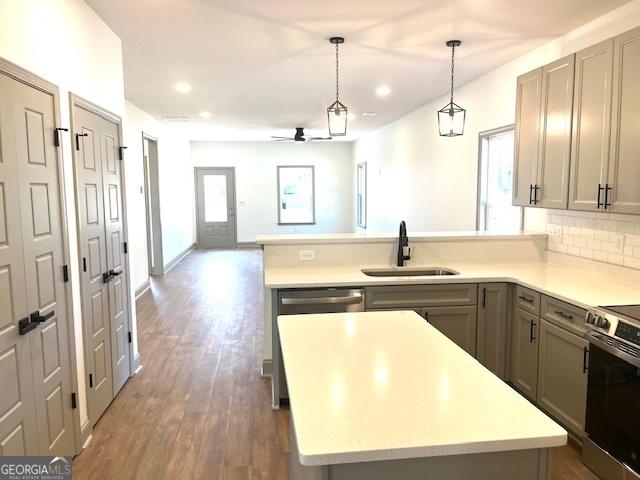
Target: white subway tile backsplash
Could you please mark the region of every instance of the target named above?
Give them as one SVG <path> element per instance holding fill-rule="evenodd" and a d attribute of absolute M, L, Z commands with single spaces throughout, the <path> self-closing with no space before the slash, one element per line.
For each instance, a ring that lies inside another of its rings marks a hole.
<path fill-rule="evenodd" d="M 563 253 L 640 270 L 640 216 L 589 212 L 576 212 L 560 210 L 549 210 L 547 214 L 545 231 L 550 234 L 547 248 L 551 251 Z"/>

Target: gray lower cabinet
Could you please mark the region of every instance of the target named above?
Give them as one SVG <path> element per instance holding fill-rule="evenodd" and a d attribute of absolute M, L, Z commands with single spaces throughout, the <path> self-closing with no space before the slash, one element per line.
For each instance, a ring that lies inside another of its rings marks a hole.
<path fill-rule="evenodd" d="M 575 433 L 582 436 L 584 432 L 587 390 L 587 379 L 586 366 L 588 342 L 584 339 L 565 330 L 543 319 L 540 328 L 539 362 L 538 373 L 537 400 L 538 405 Z"/>
<path fill-rule="evenodd" d="M 522 393 L 534 402 L 536 399 L 538 372 L 538 334 L 539 320 L 538 316 L 524 311 L 519 308 L 515 308 L 514 313 L 512 329 L 511 362 L 511 380 L 514 386 Z"/>
<path fill-rule="evenodd" d="M 421 314 L 428 322 L 455 343 L 475 358 L 476 352 L 477 311 L 476 306 L 453 306 L 451 307 L 432 307 L 422 309 Z"/>
<path fill-rule="evenodd" d="M 476 357 L 482 364 L 500 378 L 505 380 L 506 370 L 506 355 L 508 308 L 508 285 L 504 283 L 479 284 L 477 326 Z"/>

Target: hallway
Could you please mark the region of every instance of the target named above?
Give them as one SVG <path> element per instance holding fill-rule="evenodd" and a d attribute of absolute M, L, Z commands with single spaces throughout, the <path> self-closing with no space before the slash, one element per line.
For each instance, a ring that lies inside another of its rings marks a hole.
<path fill-rule="evenodd" d="M 145 293 L 137 303 L 138 333 L 143 371 L 128 382 L 95 427 L 91 444 L 74 462 L 73 473 L 75 479 L 125 479 L 129 478 L 288 479 L 288 411 L 271 411 L 270 381 L 260 377 L 262 325 L 261 254 L 259 250 L 236 250 L 231 251 L 195 251 L 166 275 L 153 282 L 153 291 Z"/>
<path fill-rule="evenodd" d="M 88 448 L 75 459 L 73 469 L 74 479 L 218 479 L 258 479 L 285 480 L 289 478 L 289 410 L 271 411 L 270 381 L 260 377 L 262 326 L 262 287 L 261 254 L 259 250 L 240 249 L 224 251 L 195 251 L 166 275 L 153 282 L 153 290 L 144 294 L 137 304 L 140 350 L 144 367 L 141 373 L 129 380 L 94 429 L 94 437 Z M 580 456 L 573 446 L 554 450 L 552 473 L 553 480 L 598 480 L 580 461 Z"/>

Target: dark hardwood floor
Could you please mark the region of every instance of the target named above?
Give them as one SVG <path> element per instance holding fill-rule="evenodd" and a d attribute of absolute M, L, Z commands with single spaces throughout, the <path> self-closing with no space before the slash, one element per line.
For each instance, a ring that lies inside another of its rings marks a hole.
<path fill-rule="evenodd" d="M 91 444 L 73 462 L 74 479 L 267 479 L 274 480 L 289 479 L 289 414 L 287 410 L 275 411 L 271 409 L 270 381 L 260 377 L 261 347 L 263 329 L 261 251 L 243 249 L 226 251 L 195 251 L 166 275 L 153 283 L 152 290 L 141 297 L 137 305 L 138 336 L 144 370 L 128 382 L 95 427 Z M 577 448 L 569 446 L 554 450 L 552 480 L 587 480 L 598 479 L 581 463 Z"/>

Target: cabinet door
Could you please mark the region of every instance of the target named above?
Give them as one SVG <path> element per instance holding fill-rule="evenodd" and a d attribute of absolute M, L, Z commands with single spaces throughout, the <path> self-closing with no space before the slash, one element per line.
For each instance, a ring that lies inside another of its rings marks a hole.
<path fill-rule="evenodd" d="M 598 203 L 599 186 L 604 187 L 609 159 L 610 118 L 612 93 L 613 57 L 613 39 L 611 39 L 576 53 L 571 160 L 571 168 L 569 198 L 569 209 L 592 211 L 599 210 Z M 601 191 L 601 201 L 604 202 L 604 193 Z"/>
<path fill-rule="evenodd" d="M 516 307 L 514 311 L 513 321 L 512 340 L 511 359 L 512 363 L 511 368 L 511 378 L 512 382 L 516 388 L 530 399 L 535 401 L 537 388 L 538 366 L 538 342 L 537 337 L 538 333 L 539 321 L 538 317 Z"/>
<path fill-rule="evenodd" d="M 515 151 L 513 177 L 513 205 L 530 206 L 531 188 L 536 182 L 536 174 L 539 150 L 540 115 L 542 83 L 542 68 L 532 71 L 517 78 L 517 86 L 515 144 Z"/>
<path fill-rule="evenodd" d="M 508 286 L 504 283 L 479 284 L 479 299 L 477 323 L 477 357 L 479 361 L 496 375 L 503 379 L 505 378 L 506 364 L 505 366 L 506 352 L 507 303 Z"/>
<path fill-rule="evenodd" d="M 608 199 L 611 211 L 617 213 L 640 214 L 640 189 L 638 185 L 640 178 L 640 110 L 640 27 L 615 38 L 614 43 L 613 102 L 610 160 L 608 176 Z"/>
<path fill-rule="evenodd" d="M 588 342 L 584 339 L 560 328 L 542 319 L 541 323 L 537 401 L 540 406 L 564 425 L 579 435 L 583 434 L 585 424 L 587 385 L 586 361 Z"/>
<path fill-rule="evenodd" d="M 545 66 L 542 70 L 542 99 L 541 114 L 540 153 L 537 172 L 537 180 L 536 205 L 540 207 L 560 209 L 566 209 L 568 201 L 569 171 L 571 146 L 571 125 L 573 98 L 575 55 L 571 55 Z"/>
<path fill-rule="evenodd" d="M 437 329 L 459 346 L 471 355 L 475 357 L 476 353 L 476 327 L 477 311 L 475 306 L 469 306 L 465 307 L 435 307 L 422 309 L 422 316 Z"/>

